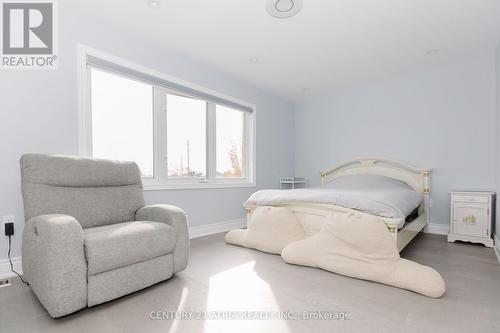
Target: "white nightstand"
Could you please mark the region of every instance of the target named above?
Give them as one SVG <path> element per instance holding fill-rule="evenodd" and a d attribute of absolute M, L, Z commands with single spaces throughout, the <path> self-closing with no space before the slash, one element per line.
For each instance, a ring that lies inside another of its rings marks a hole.
<path fill-rule="evenodd" d="M 457 240 L 466 241 L 476 243 L 481 243 L 488 247 L 493 247 L 493 240 L 491 236 L 491 232 L 493 215 L 493 206 L 495 194 L 492 192 L 464 192 L 450 191 L 451 200 L 450 209 L 451 207 L 450 218 L 450 232 L 448 236 L 448 241 L 453 242 Z"/>

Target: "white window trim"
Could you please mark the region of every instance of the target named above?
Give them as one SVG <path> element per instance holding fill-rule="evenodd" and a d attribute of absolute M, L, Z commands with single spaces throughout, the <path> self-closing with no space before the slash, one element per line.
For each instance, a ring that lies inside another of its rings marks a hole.
<path fill-rule="evenodd" d="M 87 65 L 87 55 L 93 56 L 161 79 L 179 84 L 184 86 L 253 109 L 251 113 L 245 112 L 244 131 L 244 141 L 243 150 L 248 149 L 249 153 L 245 157 L 245 179 L 215 179 L 215 154 L 207 152 L 207 179 L 201 180 L 188 179 L 184 180 L 169 180 L 157 178 L 153 181 L 143 178 L 144 190 L 161 190 L 192 189 L 256 187 L 256 109 L 255 105 L 186 81 L 143 66 L 116 56 L 94 49 L 84 45 L 78 44 L 78 67 L 79 103 L 79 155 L 88 157 L 92 156 L 92 130 L 90 88 L 90 71 Z M 164 164 L 159 161 L 166 153 L 166 138 L 159 138 L 155 134 L 155 147 L 154 162 L 155 172 L 166 172 Z M 215 135 L 207 138 L 207 150 L 215 149 Z M 155 112 L 154 117 L 155 131 L 159 118 L 165 117 L 165 112 Z M 163 102 L 154 94 L 155 110 L 161 110 Z M 207 119 L 207 126 L 214 126 L 215 119 Z M 162 140 L 165 144 L 158 145 L 158 139 Z M 160 149 L 163 153 L 158 157 Z M 207 131 L 209 137 L 212 131 Z"/>

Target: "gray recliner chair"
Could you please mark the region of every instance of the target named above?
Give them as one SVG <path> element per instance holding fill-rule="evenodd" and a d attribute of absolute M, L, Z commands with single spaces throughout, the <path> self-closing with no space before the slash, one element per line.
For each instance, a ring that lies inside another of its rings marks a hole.
<path fill-rule="evenodd" d="M 52 317 L 58 317 L 129 294 L 167 279 L 187 267 L 189 248 L 188 226 L 185 212 L 176 207 L 167 205 L 145 206 L 141 176 L 138 166 L 134 163 L 65 156 L 29 154 L 21 158 L 22 187 L 26 224 L 24 230 L 22 250 L 23 275 L 40 301 Z"/>

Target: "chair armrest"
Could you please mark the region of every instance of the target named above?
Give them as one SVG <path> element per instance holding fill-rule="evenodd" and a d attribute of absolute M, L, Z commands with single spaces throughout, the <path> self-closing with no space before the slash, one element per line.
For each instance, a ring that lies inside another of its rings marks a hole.
<path fill-rule="evenodd" d="M 176 233 L 176 246 L 174 252 L 174 272 L 176 273 L 186 268 L 189 255 L 189 237 L 187 217 L 185 212 L 181 209 L 175 206 L 169 205 L 150 205 L 139 209 L 136 213 L 135 218 L 136 221 L 150 221 L 166 223 L 174 228 Z"/>
<path fill-rule="evenodd" d="M 83 232 L 81 224 L 72 216 L 57 214 L 42 215 L 32 218 L 26 223 L 23 234 L 22 257 L 23 274 L 30 285 L 33 291 L 52 317 L 60 317 L 86 307 L 87 303 L 87 279 L 86 275 L 87 267 L 84 254 Z"/>

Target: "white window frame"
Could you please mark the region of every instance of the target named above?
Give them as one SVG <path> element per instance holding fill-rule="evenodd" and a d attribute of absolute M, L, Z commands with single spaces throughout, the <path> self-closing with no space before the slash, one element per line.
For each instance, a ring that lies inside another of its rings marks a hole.
<path fill-rule="evenodd" d="M 216 178 L 216 154 L 215 105 L 211 102 L 207 102 L 207 145 L 206 159 L 207 157 L 206 179 L 187 178 L 181 179 L 167 178 L 167 169 L 165 161 L 167 154 L 167 138 L 166 127 L 166 102 L 162 93 L 168 93 L 168 88 L 160 87 L 153 85 L 154 118 L 154 178 L 143 178 L 144 190 L 194 189 L 217 188 L 256 187 L 256 105 L 214 91 L 209 89 L 165 74 L 129 61 L 91 48 L 83 45 L 78 45 L 78 71 L 79 93 L 79 156 L 92 157 L 92 128 L 90 67 L 86 65 L 88 55 L 159 78 L 237 104 L 250 108 L 253 112 L 244 112 L 243 158 L 245 175 L 241 178 Z"/>

